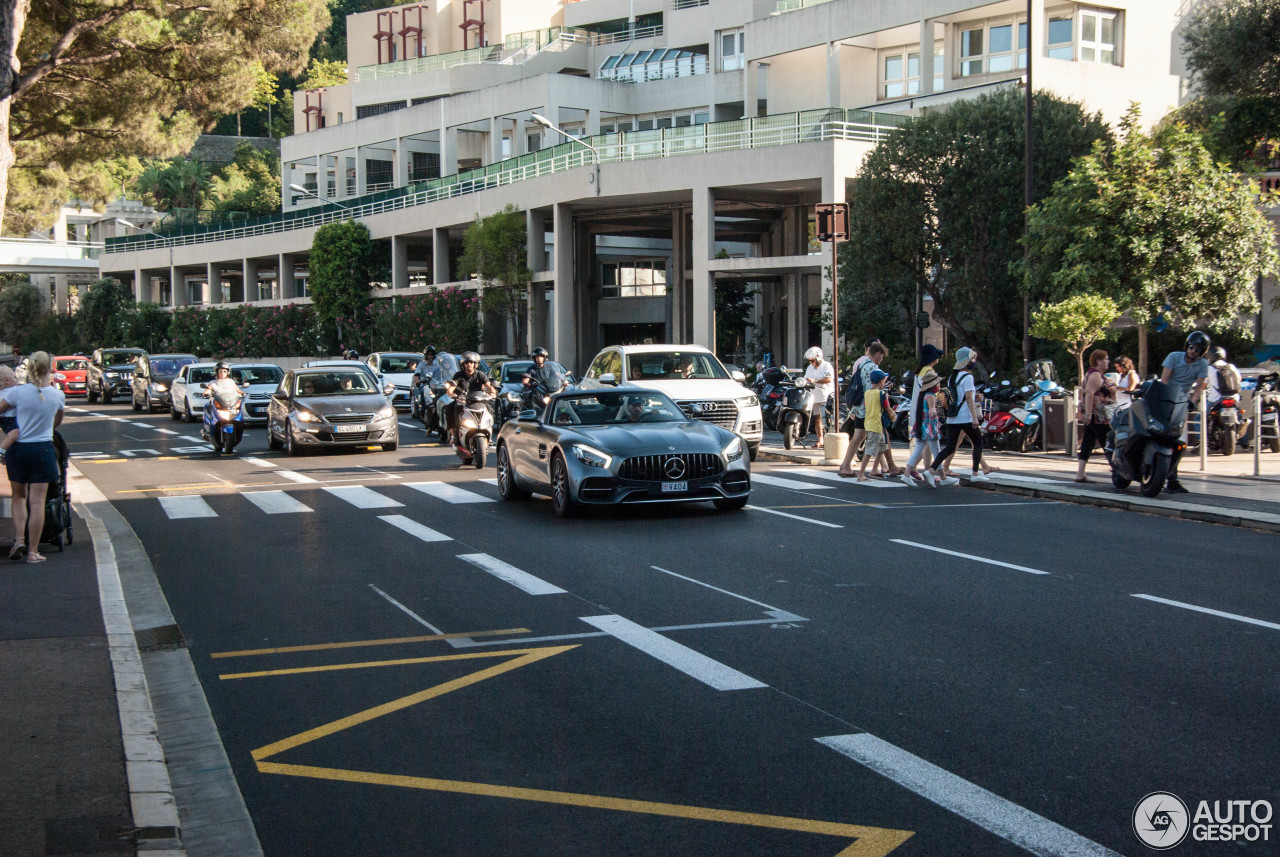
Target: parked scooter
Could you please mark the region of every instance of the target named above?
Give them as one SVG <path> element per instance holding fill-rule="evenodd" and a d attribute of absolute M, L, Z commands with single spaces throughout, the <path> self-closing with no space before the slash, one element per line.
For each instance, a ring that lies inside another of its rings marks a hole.
<path fill-rule="evenodd" d="M 1180 439 L 1187 419 L 1188 407 L 1185 393 L 1172 386 L 1152 379 L 1132 393 L 1133 402 L 1118 411 L 1112 418 L 1105 452 L 1110 463 L 1113 485 L 1123 491 L 1134 481 L 1140 482 L 1142 495 L 1155 498 L 1163 489 L 1169 474 L 1184 453 L 1186 446 Z"/>
<path fill-rule="evenodd" d="M 214 454 L 219 455 L 224 452 L 230 454 L 242 439 L 244 428 L 243 410 L 241 406 L 244 395 L 242 389 L 233 392 L 224 392 L 216 395 L 205 405 L 201 434 L 204 439 L 212 445 Z"/>
<path fill-rule="evenodd" d="M 488 449 L 494 433 L 494 397 L 487 392 L 476 390 L 468 395 L 465 406 L 460 409 L 458 416 L 458 440 L 455 450 L 465 465 L 473 465 L 478 469 L 485 468 Z"/>
<path fill-rule="evenodd" d="M 774 387 L 780 394 L 779 403 L 776 408 L 775 427 L 782 435 L 784 448 L 790 450 L 803 438 L 807 436 L 814 397 L 813 384 L 801 376 L 800 378 L 790 379 Z"/>
<path fill-rule="evenodd" d="M 1219 452 L 1226 457 L 1234 454 L 1237 444 L 1245 435 L 1251 422 L 1244 414 L 1235 395 L 1226 395 L 1209 407 L 1207 422 L 1208 448 L 1209 452 Z M 1198 444 L 1200 423 L 1198 409 L 1191 416 L 1192 421 L 1189 441 L 1190 446 Z"/>
<path fill-rule="evenodd" d="M 790 383 L 792 376 L 785 367 L 772 366 L 764 369 L 758 374 L 752 388 L 760 402 L 764 425 L 772 427 L 777 425 L 777 410 L 784 394 L 782 385 Z"/>
<path fill-rule="evenodd" d="M 1250 425 L 1245 438 L 1245 443 L 1251 446 L 1259 436 L 1263 446 L 1273 453 L 1280 454 L 1280 373 L 1272 372 L 1245 382 L 1245 389 L 1252 389 L 1253 395 L 1261 397 L 1261 426 Z"/>

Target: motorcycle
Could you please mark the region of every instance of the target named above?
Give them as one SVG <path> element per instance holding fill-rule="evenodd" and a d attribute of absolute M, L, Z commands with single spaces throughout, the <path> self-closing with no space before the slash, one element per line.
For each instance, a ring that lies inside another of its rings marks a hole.
<path fill-rule="evenodd" d="M 890 405 L 893 415 L 889 430 L 890 437 L 903 443 L 909 443 L 910 409 L 910 398 L 912 387 L 914 383 L 914 373 L 908 371 L 903 373 L 900 385 L 891 380 L 887 381 L 885 389 L 888 390 Z"/>
<path fill-rule="evenodd" d="M 1245 443 L 1251 446 L 1256 437 L 1273 453 L 1280 453 L 1280 373 L 1272 372 L 1261 376 L 1253 380 L 1245 382 L 1245 389 L 1252 389 L 1253 395 L 1262 397 L 1260 426 L 1250 425 L 1245 438 Z"/>
<path fill-rule="evenodd" d="M 239 390 L 234 393 L 226 392 L 219 393 L 207 403 L 204 410 L 201 436 L 212 445 L 215 456 L 224 453 L 230 454 L 242 439 L 244 428 L 242 404 L 243 391 Z"/>
<path fill-rule="evenodd" d="M 1105 451 L 1110 466 L 1113 485 L 1123 491 L 1134 481 L 1139 481 L 1142 495 L 1151 498 L 1163 491 L 1167 478 L 1187 448 L 1180 438 L 1187 419 L 1188 405 L 1185 393 L 1158 380 L 1150 380 L 1132 393 L 1133 401 L 1116 412 L 1111 421 Z"/>
<path fill-rule="evenodd" d="M 543 377 L 524 391 L 522 398 L 524 408 L 531 408 L 540 412 L 549 401 L 550 397 L 572 386 L 572 378 L 558 364 L 547 362 Z"/>
<path fill-rule="evenodd" d="M 1235 395 L 1225 395 L 1216 403 L 1210 406 L 1207 423 L 1207 428 L 1210 451 L 1219 451 L 1226 457 L 1234 454 L 1238 442 L 1243 438 L 1252 421 L 1246 418 Z"/>
<path fill-rule="evenodd" d="M 789 450 L 808 433 L 814 395 L 811 382 L 802 377 L 778 385 L 774 389 L 780 392 L 779 403 L 777 407 L 775 427 L 782 434 L 784 448 Z"/>
<path fill-rule="evenodd" d="M 785 367 L 772 366 L 765 369 L 758 374 L 752 388 L 761 404 L 763 421 L 765 426 L 776 426 L 778 408 L 783 397 L 783 384 L 790 384 L 792 376 Z"/>
<path fill-rule="evenodd" d="M 458 436 L 455 450 L 465 465 L 472 464 L 479 470 L 485 467 L 488 448 L 494 433 L 494 397 L 481 389 L 468 394 L 465 404 L 459 408 L 458 419 Z"/>
<path fill-rule="evenodd" d="M 456 356 L 448 353 L 437 354 L 436 362 L 440 367 L 430 385 L 421 385 L 417 388 L 420 405 L 420 418 L 428 434 L 436 433 L 442 443 L 447 439 L 447 407 L 454 401 L 445 392 L 444 381 L 453 378 L 460 368 Z"/>

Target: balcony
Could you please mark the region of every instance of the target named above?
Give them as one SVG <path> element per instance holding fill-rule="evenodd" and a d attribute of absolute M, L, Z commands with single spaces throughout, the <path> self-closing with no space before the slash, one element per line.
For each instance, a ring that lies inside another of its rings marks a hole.
<path fill-rule="evenodd" d="M 395 62 L 358 67 L 355 79 L 357 83 L 362 83 L 449 69 L 457 66 L 478 64 L 500 60 L 503 48 L 500 44 L 478 48 L 403 60 Z"/>

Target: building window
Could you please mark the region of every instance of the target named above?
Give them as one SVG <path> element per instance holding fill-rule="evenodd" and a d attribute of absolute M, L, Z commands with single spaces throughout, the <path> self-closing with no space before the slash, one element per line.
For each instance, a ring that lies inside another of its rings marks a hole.
<path fill-rule="evenodd" d="M 743 69 L 745 62 L 745 33 L 741 30 L 720 32 L 720 71 L 724 72 Z"/>
<path fill-rule="evenodd" d="M 309 274 L 303 274 L 301 275 L 295 275 L 295 288 L 297 297 L 309 297 Z"/>
<path fill-rule="evenodd" d="M 620 262 L 609 262 L 602 264 L 601 298 L 653 297 L 666 295 L 666 261 L 662 259 L 643 259 Z"/>
<path fill-rule="evenodd" d="M 1069 12 L 1052 14 L 1048 17 L 1047 38 L 1047 57 L 1069 61 L 1074 59 L 1073 14 Z"/>
<path fill-rule="evenodd" d="M 960 29 L 959 42 L 959 77 L 967 77 L 984 74 L 1008 72 L 1026 67 L 1027 34 L 1026 22 L 1013 19 L 998 19 L 964 26 Z M 1016 50 L 1014 43 L 1015 27 L 1017 35 Z"/>
<path fill-rule="evenodd" d="M 1080 9 L 1080 62 L 1114 65 L 1118 64 L 1118 13 L 1112 10 L 1090 9 Z"/>
<path fill-rule="evenodd" d="M 920 94 L 921 90 L 920 50 L 901 47 L 881 52 L 881 69 L 883 77 L 881 83 L 881 93 L 883 98 L 895 98 Z M 944 67 L 943 50 L 941 44 L 937 44 L 934 49 L 933 64 L 933 92 L 940 92 L 943 88 L 943 73 Z"/>

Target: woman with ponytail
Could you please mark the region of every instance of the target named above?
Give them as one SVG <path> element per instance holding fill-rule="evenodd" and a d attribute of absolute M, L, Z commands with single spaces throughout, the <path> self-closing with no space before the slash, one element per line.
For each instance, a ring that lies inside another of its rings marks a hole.
<path fill-rule="evenodd" d="M 0 392 L 0 415 L 12 411 L 19 423 L 19 437 L 6 456 L 5 463 L 11 485 L 15 540 L 9 554 L 11 560 L 33 563 L 43 562 L 46 558 L 37 551 L 45 520 L 45 501 L 49 483 L 58 479 L 58 464 L 52 441 L 53 428 L 61 424 L 64 415 L 65 395 L 50 384 L 51 358 L 47 352 L 39 351 L 30 355 L 27 382 Z M 30 547 L 27 542 L 27 532 L 32 534 Z"/>

